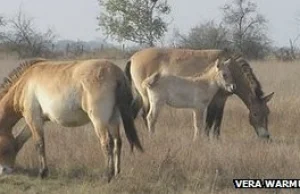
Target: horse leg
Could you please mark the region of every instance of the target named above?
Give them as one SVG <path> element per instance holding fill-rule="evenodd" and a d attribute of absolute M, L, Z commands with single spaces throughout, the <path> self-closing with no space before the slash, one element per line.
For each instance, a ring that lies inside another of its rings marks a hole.
<path fill-rule="evenodd" d="M 213 130 L 214 136 L 216 136 L 218 138 L 220 134 L 220 126 L 222 121 L 224 108 L 228 95 L 223 92 L 225 91 L 219 90 L 215 96 L 213 98 L 209 105 L 208 105 L 206 117 L 206 124 L 205 129 L 206 133 L 209 133 L 210 130 Z"/>
<path fill-rule="evenodd" d="M 109 92 L 107 90 L 105 94 L 100 93 L 96 93 L 98 90 L 93 90 L 94 94 L 92 91 L 88 91 L 86 95 L 86 102 L 83 108 L 88 115 L 92 123 L 97 136 L 100 142 L 101 147 L 106 161 L 106 172 L 107 180 L 109 183 L 114 174 L 113 157 L 113 140 L 111 135 L 109 132 L 110 123 L 110 119 L 113 113 L 115 103 L 114 99 L 115 99 L 113 91 Z"/>
<path fill-rule="evenodd" d="M 205 127 L 206 113 L 206 109 L 204 108 L 200 108 L 193 110 L 193 114 L 194 128 L 194 132 L 193 141 L 196 141 L 199 137 L 199 133 L 200 129 Z"/>
<path fill-rule="evenodd" d="M 201 127 L 201 111 L 197 109 L 193 111 L 193 115 L 194 127 L 194 132 L 193 141 L 196 141 L 197 140 L 199 136 L 199 132 Z"/>
<path fill-rule="evenodd" d="M 132 109 L 132 114 L 134 119 L 136 118 L 139 112 L 139 111 L 142 107 L 142 99 L 140 95 L 141 94 L 136 94 L 136 96 L 135 96 L 133 101 L 131 105 Z"/>
<path fill-rule="evenodd" d="M 216 111 L 215 117 L 214 132 L 213 130 L 214 134 L 214 138 L 215 137 L 218 139 L 220 135 L 220 129 L 223 117 L 224 110 L 225 104 L 227 97 L 223 98 L 219 98 L 218 103 L 218 107 Z"/>
<path fill-rule="evenodd" d="M 217 114 L 218 107 L 216 106 L 216 102 L 212 101 L 208 106 L 206 110 L 206 119 L 204 121 L 204 128 L 205 134 L 209 134 L 209 130 L 210 131 L 212 127 L 215 122 Z"/>
<path fill-rule="evenodd" d="M 109 133 L 109 128 L 108 123 L 102 122 L 96 117 L 94 118 L 96 119 L 91 119 L 97 136 L 100 142 L 101 147 L 104 155 L 106 167 L 106 178 L 109 183 L 114 174 L 113 157 L 112 148 L 113 150 L 113 141 L 111 136 Z"/>
<path fill-rule="evenodd" d="M 27 124 L 31 130 L 34 142 L 35 142 L 35 146 L 39 156 L 40 165 L 39 176 L 42 178 L 46 178 L 44 177 L 48 176 L 48 168 L 46 159 L 45 148 L 44 136 L 43 127 L 43 119 L 40 117 L 36 116 L 36 117 L 30 114 L 25 114 L 25 120 Z"/>
<path fill-rule="evenodd" d="M 215 102 L 211 102 L 208 106 L 206 112 L 206 120 L 204 122 L 204 129 L 206 134 L 209 134 L 209 132 L 213 125 L 215 121 L 216 113 L 216 107 L 214 103 Z"/>
<path fill-rule="evenodd" d="M 146 126 L 147 127 L 148 127 L 147 116 L 149 114 L 150 108 L 150 103 L 148 97 L 146 95 L 142 95 L 142 117 L 144 122 Z"/>
<path fill-rule="evenodd" d="M 155 131 L 155 125 L 157 121 L 158 116 L 160 111 L 161 106 L 162 108 L 162 103 L 158 102 L 160 101 L 154 100 L 150 100 L 150 109 L 147 116 L 147 122 L 148 130 L 150 134 L 150 135 L 154 133 Z"/>
<path fill-rule="evenodd" d="M 119 128 L 120 123 L 119 119 L 120 117 L 119 112 L 115 110 L 115 111 L 111 118 L 110 123 L 109 133 L 111 134 L 113 141 L 113 152 L 114 170 L 114 174 L 115 176 L 120 173 L 120 165 L 121 159 L 120 154 L 121 156 L 122 141 L 120 137 L 120 133 Z"/>

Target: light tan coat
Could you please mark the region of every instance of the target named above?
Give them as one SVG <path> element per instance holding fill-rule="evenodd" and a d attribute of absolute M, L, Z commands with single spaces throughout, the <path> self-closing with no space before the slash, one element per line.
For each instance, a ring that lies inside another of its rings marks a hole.
<path fill-rule="evenodd" d="M 147 125 L 150 133 L 154 133 L 155 124 L 161 108 L 166 104 L 174 108 L 185 108 L 192 109 L 194 114 L 194 141 L 198 138 L 201 123 L 204 113 L 215 94 L 219 89 L 223 89 L 231 93 L 234 91 L 235 85 L 229 67 L 230 60 L 222 62 L 217 59 L 215 63 L 205 72 L 203 74 L 190 77 L 185 77 L 161 73 L 156 73 L 147 78 L 143 81 L 142 85 L 147 91 L 150 104 L 150 109 L 147 116 Z"/>
<path fill-rule="evenodd" d="M 40 177 L 46 176 L 48 171 L 46 162 L 44 142 L 43 129 L 44 122 L 49 120 L 59 124 L 68 127 L 80 126 L 92 122 L 104 152 L 108 174 L 108 181 L 120 171 L 120 155 L 121 145 L 119 131 L 119 120 L 122 118 L 127 137 L 132 147 L 135 146 L 140 150 L 142 150 L 133 121 L 129 104 L 132 99 L 132 94 L 122 70 L 111 62 L 106 60 L 63 61 L 55 61 L 40 60 L 25 62 L 11 74 L 1 88 L 0 98 L 0 132 L 10 134 L 13 127 L 18 120 L 24 117 L 26 122 L 30 129 L 40 157 L 41 166 L 40 171 Z M 9 166 L 2 166 L 2 168 L 9 168 L 12 164 Z M 16 139 L 23 140 L 20 137 Z"/>

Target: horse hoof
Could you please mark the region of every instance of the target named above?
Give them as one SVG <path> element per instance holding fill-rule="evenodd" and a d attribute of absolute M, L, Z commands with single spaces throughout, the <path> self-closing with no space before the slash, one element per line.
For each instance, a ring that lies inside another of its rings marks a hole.
<path fill-rule="evenodd" d="M 154 132 L 153 131 L 149 131 L 149 135 L 148 133 L 149 138 L 153 138 L 154 134 Z"/>
<path fill-rule="evenodd" d="M 113 177 L 113 174 L 115 173 L 109 172 L 105 172 L 102 174 L 102 178 L 108 183 L 110 183 L 110 182 Z"/>
<path fill-rule="evenodd" d="M 46 178 L 49 174 L 49 172 L 48 168 L 44 168 L 46 169 L 41 169 L 39 173 L 40 178 L 42 179 Z"/>

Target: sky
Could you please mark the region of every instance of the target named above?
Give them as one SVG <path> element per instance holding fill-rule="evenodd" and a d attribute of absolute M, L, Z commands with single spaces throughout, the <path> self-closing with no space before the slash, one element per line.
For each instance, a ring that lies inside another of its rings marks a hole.
<path fill-rule="evenodd" d="M 35 26 L 42 31 L 51 28 L 58 35 L 58 39 L 66 39 L 87 41 L 102 38 L 101 32 L 97 30 L 97 17 L 100 13 L 100 9 L 98 4 L 98 0 L 0 0 L 0 15 L 10 18 L 16 15 L 20 9 L 28 16 L 34 19 Z M 300 32 L 300 19 L 298 22 L 295 18 L 300 17 L 300 0 L 251 0 L 258 5 L 258 11 L 265 16 L 268 21 L 268 33 L 276 46 L 284 46 L 289 44 L 289 38 L 294 39 Z M 167 0 L 172 8 L 171 16 L 168 20 L 172 22 L 169 28 L 169 32 L 165 40 L 166 41 L 171 39 L 173 29 L 177 28 L 183 33 L 187 33 L 190 28 L 202 22 L 213 19 L 213 20 L 220 21 L 222 14 L 220 7 L 226 3 L 233 1 L 231 0 L 210 0 L 206 1 L 198 0 Z M 300 44 L 300 39 L 298 44 Z"/>

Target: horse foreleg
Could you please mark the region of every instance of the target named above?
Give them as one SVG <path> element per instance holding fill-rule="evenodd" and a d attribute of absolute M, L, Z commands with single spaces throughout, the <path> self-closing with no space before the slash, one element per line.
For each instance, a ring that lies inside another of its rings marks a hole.
<path fill-rule="evenodd" d="M 204 129 L 206 134 L 209 134 L 210 129 L 211 129 L 215 121 L 216 115 L 216 107 L 214 103 L 212 102 L 211 102 L 208 107 L 206 113 L 206 120 L 204 122 Z"/>
<path fill-rule="evenodd" d="M 207 110 L 200 108 L 202 109 L 195 109 L 193 112 L 194 129 L 194 132 L 193 141 L 195 141 L 199 138 L 199 134 L 202 127 L 203 129 L 205 125 L 206 111 Z"/>
<path fill-rule="evenodd" d="M 210 103 L 207 109 L 206 125 L 205 130 L 209 133 L 210 130 L 213 130 L 213 133 L 214 137 L 218 138 L 220 134 L 220 129 L 223 117 L 223 114 L 225 105 L 228 95 L 221 90 L 219 90 Z"/>
<path fill-rule="evenodd" d="M 219 104 L 218 111 L 217 109 L 215 117 L 214 132 L 213 130 L 214 134 L 214 138 L 215 137 L 218 139 L 220 135 L 220 129 L 223 117 L 224 110 L 226 99 L 225 99 L 222 104 Z"/>
<path fill-rule="evenodd" d="M 33 139 L 35 143 L 35 146 L 39 156 L 40 165 L 39 176 L 42 178 L 46 178 L 44 177 L 48 176 L 48 168 L 46 159 L 45 148 L 44 136 L 43 127 L 43 122 L 42 118 L 36 117 L 33 118 L 33 116 L 25 114 L 25 118 L 26 122 L 30 128 L 32 133 Z"/>

